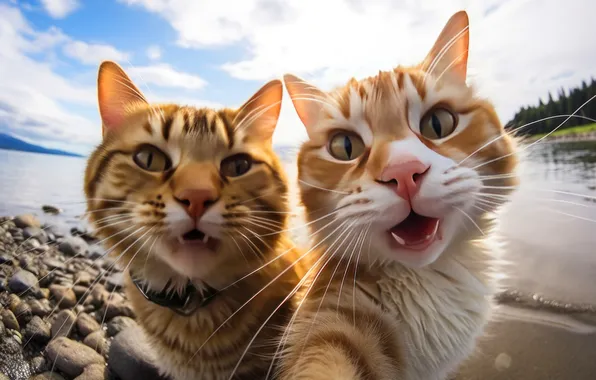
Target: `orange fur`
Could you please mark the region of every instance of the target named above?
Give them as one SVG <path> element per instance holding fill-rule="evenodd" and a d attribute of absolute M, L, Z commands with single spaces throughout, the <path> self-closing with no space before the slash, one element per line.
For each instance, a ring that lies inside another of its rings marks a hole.
<path fill-rule="evenodd" d="M 498 193 L 505 194 L 517 183 L 515 143 L 505 132 L 491 103 L 478 97 L 465 82 L 468 47 L 467 14 L 460 12 L 452 17 L 422 64 L 412 67 L 399 67 L 359 81 L 352 79 L 343 87 L 326 94 L 292 75 L 285 75 L 285 82 L 299 116 L 307 128 L 310 139 L 302 147 L 298 158 L 301 199 L 316 236 L 318 260 L 297 298 L 297 311 L 282 341 L 281 379 L 312 379 L 443 380 L 471 353 L 489 314 L 489 296 L 493 288 L 494 251 L 473 228 L 489 228 L 483 208 L 496 209 L 481 202 L 483 212 L 473 209 L 476 192 L 495 193 L 484 189 L 482 176 L 495 175 L 487 184 L 502 187 Z M 419 253 L 402 248 L 389 248 L 388 241 L 393 241 L 389 233 L 413 212 L 440 220 L 442 230 L 429 247 Z M 424 173 L 415 173 L 420 191 L 406 202 L 393 193 L 398 183 L 382 180 L 383 172 L 401 156 L 427 160 L 429 166 Z M 423 116 L 439 107 L 449 110 L 457 124 L 452 134 L 444 138 L 433 140 L 422 135 L 420 125 Z M 333 157 L 326 146 L 339 129 L 357 135 L 367 147 L 362 155 L 345 161 Z M 466 231 L 458 225 L 468 221 L 455 211 L 463 209 L 475 224 Z M 404 215 L 393 222 L 390 210 Z M 450 190 L 460 183 L 465 193 Z M 504 201 L 490 198 L 493 204 Z"/>
<path fill-rule="evenodd" d="M 99 102 L 104 128 L 104 140 L 89 159 L 85 177 L 85 189 L 91 221 L 120 267 L 126 271 L 127 293 L 136 313 L 138 321 L 145 331 L 159 369 L 174 379 L 227 379 L 234 374 L 234 379 L 253 379 L 262 376 L 269 366 L 275 345 L 271 343 L 279 332 L 277 327 L 285 323 L 290 305 L 281 303 L 299 280 L 300 269 L 291 265 L 296 258 L 296 252 L 284 232 L 289 211 L 286 199 L 287 188 L 285 174 L 271 147 L 271 137 L 279 112 L 282 90 L 281 81 L 269 82 L 239 110 L 196 108 L 172 104 L 150 105 L 122 70 L 114 63 L 107 62 L 101 65 L 99 83 Z M 206 283 L 222 291 L 215 300 L 188 316 L 182 316 L 169 309 L 148 301 L 130 282 L 130 274 L 138 276 L 155 291 L 161 291 L 169 284 L 171 292 L 180 292 L 189 279 L 200 291 Z M 190 252 L 174 239 L 192 228 L 199 228 L 220 241 L 214 252 L 200 251 Z M 207 191 L 215 197 L 204 205 L 207 210 L 198 222 L 188 216 L 180 195 L 186 189 Z M 172 167 L 159 173 L 143 169 L 134 159 L 148 143 L 168 156 Z M 239 154 L 250 155 L 253 164 L 245 174 L 230 177 L 219 167 L 225 159 Z"/>

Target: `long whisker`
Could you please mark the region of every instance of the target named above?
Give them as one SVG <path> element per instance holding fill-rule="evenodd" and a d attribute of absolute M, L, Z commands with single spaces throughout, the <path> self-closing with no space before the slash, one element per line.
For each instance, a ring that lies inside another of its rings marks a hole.
<path fill-rule="evenodd" d="M 348 195 L 350 194 L 349 192 L 336 190 L 330 189 L 325 188 L 314 185 L 302 180 L 297 180 L 301 183 L 308 186 L 321 190 L 327 191 L 344 195 Z"/>
<path fill-rule="evenodd" d="M 473 223 L 473 224 L 480 232 L 483 236 L 487 236 L 485 234 L 475 221 L 464 211 L 461 209 L 455 206 L 452 206 L 453 208 L 457 210 L 461 213 L 469 220 Z"/>

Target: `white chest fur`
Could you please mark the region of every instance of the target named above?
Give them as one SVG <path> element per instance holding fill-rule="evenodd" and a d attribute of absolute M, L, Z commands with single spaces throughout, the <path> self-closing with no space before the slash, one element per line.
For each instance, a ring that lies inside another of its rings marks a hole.
<path fill-rule="evenodd" d="M 466 358 L 471 354 L 488 318 L 490 310 L 490 297 L 492 293 L 490 278 L 487 274 L 491 260 L 485 252 L 477 252 L 479 247 L 475 247 L 474 252 L 445 252 L 437 262 L 428 267 L 414 270 L 398 265 L 385 266 L 381 271 L 381 279 L 378 283 L 381 304 L 385 311 L 397 319 L 400 325 L 401 345 L 405 350 L 405 362 L 407 366 L 404 379 L 411 380 L 443 380 Z"/>

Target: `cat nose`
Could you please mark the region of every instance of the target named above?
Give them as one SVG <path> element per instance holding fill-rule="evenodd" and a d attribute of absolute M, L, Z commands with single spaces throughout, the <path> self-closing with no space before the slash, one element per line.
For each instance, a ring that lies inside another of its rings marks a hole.
<path fill-rule="evenodd" d="M 182 205 L 189 216 L 194 219 L 200 218 L 203 215 L 207 208 L 215 202 L 217 198 L 214 190 L 210 189 L 186 189 L 175 195 L 175 199 Z"/>
<path fill-rule="evenodd" d="M 397 195 L 406 200 L 410 200 L 418 191 L 420 182 L 423 174 L 427 172 L 430 166 L 422 162 L 414 156 L 399 156 L 399 162 L 391 163 L 383 170 L 380 181 L 386 184 L 390 184 Z"/>

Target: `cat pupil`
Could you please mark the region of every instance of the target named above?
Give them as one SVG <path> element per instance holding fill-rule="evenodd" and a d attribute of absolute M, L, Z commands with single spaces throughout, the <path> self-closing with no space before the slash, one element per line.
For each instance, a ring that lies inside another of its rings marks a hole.
<path fill-rule="evenodd" d="M 151 166 L 153 159 L 153 153 L 149 153 L 147 159 L 147 168 L 151 168 Z"/>
<path fill-rule="evenodd" d="M 432 127 L 435 132 L 437 136 L 437 137 L 441 137 L 441 124 L 439 119 L 436 114 L 433 114 L 431 119 L 431 123 Z"/>
<path fill-rule="evenodd" d="M 351 158 L 352 154 L 352 144 L 350 138 L 347 136 L 345 136 L 344 139 L 344 148 L 346 152 L 348 158 Z"/>

